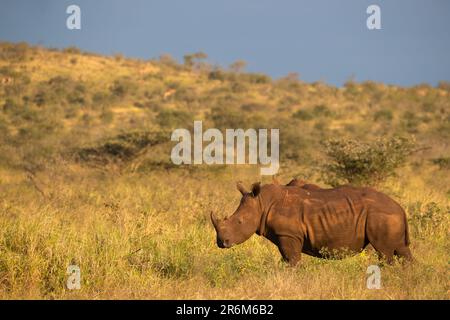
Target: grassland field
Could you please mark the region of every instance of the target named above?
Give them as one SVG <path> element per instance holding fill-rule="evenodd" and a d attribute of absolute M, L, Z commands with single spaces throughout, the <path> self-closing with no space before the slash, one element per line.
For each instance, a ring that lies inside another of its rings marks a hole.
<path fill-rule="evenodd" d="M 407 88 L 379 83 L 349 81 L 342 87 L 334 87 L 321 82 L 306 83 L 293 73 L 277 80 L 264 75 L 210 65 L 203 59 L 179 63 L 167 55 L 148 60 L 129 59 L 120 55 L 102 56 L 70 48 L 59 50 L 5 42 L 0 44 L 0 299 L 369 299 L 449 299 L 450 128 L 450 83 L 442 82 L 435 87 L 425 84 Z M 323 260 L 303 255 L 300 266 L 291 268 L 281 261 L 277 248 L 267 240 L 255 235 L 245 243 L 227 250 L 217 248 L 209 214 L 213 210 L 223 216 L 230 215 L 239 204 L 240 195 L 235 186 L 235 181 L 271 183 L 271 177 L 260 177 L 258 166 L 176 166 L 170 160 L 170 132 L 175 128 L 192 128 L 193 120 L 202 120 L 205 127 L 228 128 L 280 128 L 280 168 L 278 179 L 286 183 L 294 176 L 325 187 L 330 185 L 323 173 L 323 165 L 331 162 L 324 151 L 323 142 L 331 138 L 354 139 L 364 141 L 399 135 L 414 139 L 416 148 L 395 171 L 395 175 L 377 182 L 376 187 L 398 201 L 406 209 L 411 235 L 411 250 L 418 262 L 411 265 L 382 265 L 380 290 L 371 290 L 366 287 L 368 265 L 380 263 L 372 249 L 342 260 Z M 69 290 L 66 285 L 69 265 L 79 265 L 81 273 L 81 290 Z"/>

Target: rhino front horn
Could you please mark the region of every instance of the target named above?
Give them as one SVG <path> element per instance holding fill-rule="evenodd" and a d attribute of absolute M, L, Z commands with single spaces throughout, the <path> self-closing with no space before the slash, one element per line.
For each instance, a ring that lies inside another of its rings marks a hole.
<path fill-rule="evenodd" d="M 213 211 L 211 211 L 210 216 L 212 223 L 216 230 L 218 225 L 218 220 L 216 216 L 215 218 L 215 213 L 214 215 Z"/>

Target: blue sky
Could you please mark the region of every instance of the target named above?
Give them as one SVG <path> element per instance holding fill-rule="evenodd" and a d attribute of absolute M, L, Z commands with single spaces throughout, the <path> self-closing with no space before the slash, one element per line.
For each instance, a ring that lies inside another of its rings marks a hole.
<path fill-rule="evenodd" d="M 335 85 L 341 85 L 352 76 L 358 81 L 371 80 L 408 86 L 426 82 L 434 85 L 440 80 L 450 81 L 450 0 L 442 0 L 276 0 L 72 0 L 0 0 L 0 40 L 17 42 L 24 41 L 49 47 L 61 48 L 74 45 L 84 50 L 107 54 L 121 53 L 127 56 L 147 59 L 157 57 L 163 53 L 169 53 L 180 61 L 184 54 L 204 50 L 209 56 L 209 62 L 226 66 L 239 58 L 248 62 L 248 71 L 263 72 L 277 78 L 292 72 L 298 72 L 304 81 L 323 81 Z M 66 8 L 71 4 L 79 5 L 81 9 L 82 29 L 73 31 L 66 29 Z M 366 7 L 375 3 L 381 7 L 381 30 L 368 30 L 366 26 Z"/>

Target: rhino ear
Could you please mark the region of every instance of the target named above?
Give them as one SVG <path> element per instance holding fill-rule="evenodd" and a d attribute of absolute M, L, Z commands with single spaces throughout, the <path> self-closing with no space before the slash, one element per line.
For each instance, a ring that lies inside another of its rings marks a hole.
<path fill-rule="evenodd" d="M 238 190 L 240 191 L 243 196 L 248 193 L 248 192 L 244 186 L 243 186 L 242 182 L 238 181 L 236 185 Z"/>
<path fill-rule="evenodd" d="M 278 185 L 280 185 L 280 183 L 278 179 L 274 174 L 272 177 L 273 184 Z"/>
<path fill-rule="evenodd" d="M 259 182 L 252 184 L 252 195 L 255 197 L 259 195 L 261 187 L 261 183 Z"/>

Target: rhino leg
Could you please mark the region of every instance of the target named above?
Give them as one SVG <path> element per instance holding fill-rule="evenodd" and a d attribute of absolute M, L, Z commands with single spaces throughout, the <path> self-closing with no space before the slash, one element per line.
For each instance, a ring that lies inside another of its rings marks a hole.
<path fill-rule="evenodd" d="M 379 260 L 385 260 L 389 265 L 393 263 L 393 255 L 394 250 L 390 248 L 386 247 L 378 247 L 378 248 L 374 246 L 378 256 Z"/>
<path fill-rule="evenodd" d="M 290 266 L 295 266 L 300 261 L 301 257 L 302 247 L 303 243 L 296 238 L 285 236 L 281 236 L 279 239 L 278 248 L 282 256 L 284 261 L 288 262 Z"/>
<path fill-rule="evenodd" d="M 369 215 L 368 218 L 366 231 L 368 240 L 377 252 L 379 257 L 386 259 L 388 264 L 392 264 L 394 255 L 410 260 L 412 259 L 411 253 L 405 241 L 405 218 L 400 214 L 389 214 L 381 212 L 377 212 L 376 214 Z"/>
<path fill-rule="evenodd" d="M 408 246 L 402 246 L 394 251 L 394 254 L 399 257 L 404 259 L 409 262 L 414 261 L 414 259 Z"/>
<path fill-rule="evenodd" d="M 394 261 L 393 257 L 395 256 L 401 258 L 403 258 L 405 262 L 410 262 L 414 261 L 414 259 L 409 248 L 409 247 L 402 245 L 404 246 L 399 246 L 398 248 L 392 249 L 392 247 L 382 247 L 379 249 L 376 248 L 378 255 L 379 259 L 386 259 L 387 264 L 392 264 Z"/>

